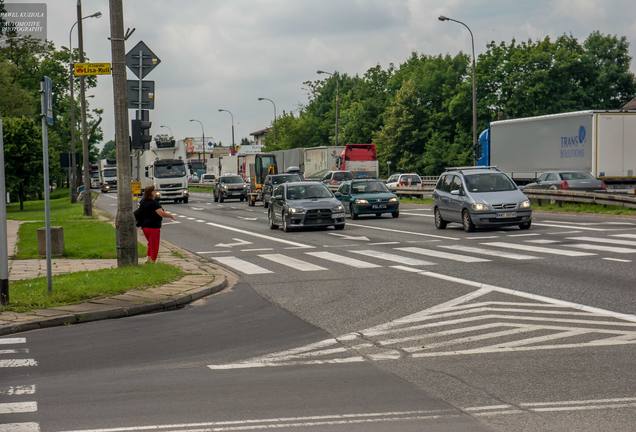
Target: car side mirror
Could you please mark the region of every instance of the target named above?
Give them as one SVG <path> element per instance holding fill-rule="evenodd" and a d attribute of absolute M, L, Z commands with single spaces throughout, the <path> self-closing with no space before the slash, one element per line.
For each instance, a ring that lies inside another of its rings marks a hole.
<path fill-rule="evenodd" d="M 450 194 L 453 195 L 457 196 L 461 195 L 461 191 L 458 189 L 454 189 L 456 190 L 451 190 Z"/>

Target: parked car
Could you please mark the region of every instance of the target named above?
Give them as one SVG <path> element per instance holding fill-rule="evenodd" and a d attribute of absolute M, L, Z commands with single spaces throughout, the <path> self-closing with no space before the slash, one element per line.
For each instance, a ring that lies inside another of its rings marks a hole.
<path fill-rule="evenodd" d="M 531 225 L 532 213 L 530 201 L 510 178 L 504 173 L 495 168 L 489 167 L 463 167 L 461 168 L 449 168 L 441 175 L 433 192 L 434 208 L 434 219 L 436 228 L 444 230 L 449 222 L 461 223 L 466 232 L 473 231 L 476 227 L 489 226 L 508 226 L 517 225 L 521 229 L 529 229 Z"/>
<path fill-rule="evenodd" d="M 199 183 L 202 184 L 214 184 L 214 181 L 216 178 L 214 174 L 203 174 L 200 178 Z"/>
<path fill-rule="evenodd" d="M 552 171 L 542 173 L 535 182 L 527 185 L 523 189 L 579 190 L 577 191 L 593 191 L 606 190 L 608 186 L 601 180 L 597 179 L 589 173 L 582 171 Z"/>
<path fill-rule="evenodd" d="M 338 231 L 345 228 L 345 210 L 343 205 L 335 198 L 333 193 L 323 184 L 318 182 L 289 182 L 280 184 L 274 188 L 268 212 L 269 227 L 276 230 L 280 225 L 286 233 L 294 228 L 313 227 L 323 227 L 334 226 Z"/>
<path fill-rule="evenodd" d="M 355 180 L 342 183 L 335 195 L 343 204 L 353 219 L 357 219 L 359 215 L 368 214 L 373 214 L 379 217 L 385 213 L 390 213 L 394 219 L 399 217 L 399 200 L 396 195 L 389 191 L 385 184 L 378 180 Z"/>
<path fill-rule="evenodd" d="M 276 185 L 281 184 L 287 182 L 299 182 L 303 180 L 299 174 L 293 173 L 285 174 L 268 175 L 265 179 L 262 191 L 264 207 L 267 209 L 271 201 L 271 197 L 273 189 Z"/>
<path fill-rule="evenodd" d="M 214 201 L 222 203 L 227 199 L 238 199 L 242 202 L 246 199 L 248 190 L 248 184 L 246 184 L 241 176 L 237 175 L 223 175 L 214 183 L 213 190 Z"/>
<path fill-rule="evenodd" d="M 329 187 L 336 190 L 343 181 L 353 180 L 353 174 L 349 171 L 328 171 L 320 180 Z"/>
<path fill-rule="evenodd" d="M 407 188 L 411 187 L 416 188 L 421 188 L 422 184 L 422 179 L 418 174 L 414 173 L 404 173 L 400 174 L 394 174 L 389 177 L 386 182 L 386 186 L 391 190 L 395 190 L 399 188 Z"/>

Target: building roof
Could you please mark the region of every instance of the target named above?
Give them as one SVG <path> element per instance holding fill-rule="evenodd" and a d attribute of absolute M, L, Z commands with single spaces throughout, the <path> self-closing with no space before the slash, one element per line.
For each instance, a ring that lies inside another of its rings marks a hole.
<path fill-rule="evenodd" d="M 272 128 L 268 127 L 267 128 L 255 131 L 250 133 L 250 135 L 255 137 L 262 136 L 269 132 L 271 129 Z"/>
<path fill-rule="evenodd" d="M 630 101 L 625 104 L 621 109 L 624 110 L 636 110 L 636 97 Z"/>

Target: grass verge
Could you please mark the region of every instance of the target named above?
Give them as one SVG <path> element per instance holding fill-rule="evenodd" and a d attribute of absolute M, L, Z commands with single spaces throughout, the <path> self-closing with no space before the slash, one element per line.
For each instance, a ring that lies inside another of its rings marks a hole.
<path fill-rule="evenodd" d="M 431 205 L 433 202 L 432 198 L 423 198 L 403 197 L 405 198 L 400 198 L 400 203 L 405 204 L 418 204 Z"/>
<path fill-rule="evenodd" d="M 152 264 L 102 270 L 71 273 L 53 277 L 53 293 L 48 295 L 45 277 L 12 282 L 10 286 L 10 304 L 4 307 L 0 307 L 0 311 L 27 312 L 33 310 L 79 303 L 90 299 L 115 295 L 134 289 L 145 289 L 166 284 L 178 279 L 184 274 L 179 268 L 163 263 Z"/>
<path fill-rule="evenodd" d="M 188 189 L 190 190 L 188 191 L 194 192 L 211 193 L 212 191 L 212 186 L 210 185 L 189 185 Z"/>
<path fill-rule="evenodd" d="M 540 205 L 535 201 L 533 199 L 533 209 L 536 211 L 541 211 L 557 213 L 586 213 L 612 215 L 619 215 L 636 216 L 636 209 L 627 208 L 618 206 L 606 206 L 598 204 L 586 203 L 574 203 L 562 202 L 560 206 L 558 203 L 552 204 L 545 201 Z"/>
<path fill-rule="evenodd" d="M 80 259 L 103 259 L 116 258 L 116 235 L 114 227 L 109 223 L 100 221 L 93 217 L 83 217 L 83 206 L 81 202 L 71 204 L 67 196 L 55 199 L 51 199 L 51 225 L 56 226 L 62 226 L 64 230 L 64 240 L 65 244 L 64 257 Z M 9 219 L 27 221 L 20 226 L 16 259 L 23 259 L 39 258 L 37 246 L 37 229 L 44 226 L 44 201 L 29 201 L 24 203 L 24 210 L 20 212 L 18 204 L 12 204 L 7 207 L 7 215 Z M 138 244 L 138 255 L 143 257 L 146 253 L 146 246 Z"/>

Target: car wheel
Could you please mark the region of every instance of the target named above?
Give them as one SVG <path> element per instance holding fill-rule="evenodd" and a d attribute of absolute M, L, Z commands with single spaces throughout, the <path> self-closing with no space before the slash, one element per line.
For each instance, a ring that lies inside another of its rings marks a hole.
<path fill-rule="evenodd" d="M 465 232 L 472 232 L 476 229 L 472 221 L 469 213 L 467 209 L 462 212 L 462 221 L 463 227 Z"/>
<path fill-rule="evenodd" d="M 189 198 L 185 198 L 181 201 L 185 204 L 188 204 Z"/>
<path fill-rule="evenodd" d="M 526 230 L 530 229 L 531 225 L 531 221 L 527 221 L 529 222 L 526 222 L 519 224 L 519 228 L 522 230 Z"/>
<path fill-rule="evenodd" d="M 270 229 L 275 230 L 279 228 L 279 227 L 274 221 L 274 215 L 273 210 L 271 210 L 268 212 L 268 216 L 269 224 Z"/>
<path fill-rule="evenodd" d="M 399 216 L 399 211 L 396 211 L 392 213 L 392 217 L 394 218 L 398 218 Z"/>
<path fill-rule="evenodd" d="M 286 213 L 284 211 L 281 215 L 282 225 L 283 231 L 286 232 L 290 232 L 291 230 L 287 217 Z"/>
<path fill-rule="evenodd" d="M 339 225 L 334 225 L 335 230 L 343 230 L 345 228 L 345 224 L 337 224 Z"/>
<path fill-rule="evenodd" d="M 442 218 L 441 213 L 437 207 L 434 210 L 434 217 L 435 227 L 438 229 L 445 229 L 447 225 L 447 222 Z"/>
<path fill-rule="evenodd" d="M 382 213 L 376 213 L 375 216 L 379 218 L 380 217 L 382 216 Z"/>
<path fill-rule="evenodd" d="M 358 219 L 359 216 L 355 211 L 353 204 L 351 204 L 350 207 L 350 212 L 351 218 L 355 220 Z"/>

